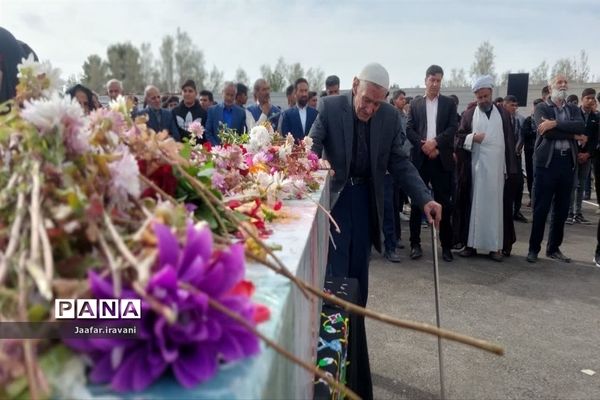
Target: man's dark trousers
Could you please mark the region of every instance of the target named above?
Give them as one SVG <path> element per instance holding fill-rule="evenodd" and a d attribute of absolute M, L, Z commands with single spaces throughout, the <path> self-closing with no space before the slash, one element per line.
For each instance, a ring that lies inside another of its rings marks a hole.
<path fill-rule="evenodd" d="M 452 246 L 452 229 L 451 222 L 452 208 L 453 176 L 452 172 L 444 169 L 439 157 L 432 160 L 428 158 L 424 160 L 419 170 L 420 176 L 426 184 L 431 183 L 434 200 L 442 205 L 442 219 L 440 225 L 440 240 L 443 249 L 450 249 Z M 411 247 L 420 245 L 420 235 L 422 219 L 422 209 L 415 205 L 411 205 L 410 226 L 410 241 Z"/>
<path fill-rule="evenodd" d="M 564 225 L 567 218 L 571 196 L 571 192 L 574 176 L 571 150 L 561 151 L 554 150 L 552 159 L 548 167 L 535 166 L 535 180 L 533 202 L 533 221 L 529 244 L 529 251 L 538 254 L 541 248 L 541 243 L 543 239 L 546 220 L 554 199 L 553 214 L 546 249 L 548 253 L 556 252 L 562 243 L 564 234 Z"/>
<path fill-rule="evenodd" d="M 370 184 L 367 182 L 354 185 L 346 184 L 331 212 L 332 216 L 339 226 L 340 233 L 335 232 L 335 226 L 331 225 L 330 231 L 334 242 L 329 244 L 329 250 L 327 268 L 327 275 L 338 277 L 348 277 L 357 279 L 359 283 L 360 295 L 359 305 L 365 306 L 368 298 L 368 271 L 371 246 L 370 226 L 369 222 L 370 216 Z"/>
<path fill-rule="evenodd" d="M 517 156 L 518 175 L 516 177 L 515 190 L 514 205 L 513 215 L 517 215 L 520 212 L 522 204 L 524 180 L 523 176 L 522 165 L 522 156 Z"/>

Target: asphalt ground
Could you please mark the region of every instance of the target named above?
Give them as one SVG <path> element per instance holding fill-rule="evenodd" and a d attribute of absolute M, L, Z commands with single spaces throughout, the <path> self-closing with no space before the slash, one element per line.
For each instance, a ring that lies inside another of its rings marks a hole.
<path fill-rule="evenodd" d="M 584 215 L 592 221 L 591 225 L 567 225 L 561 251 L 573 260 L 568 264 L 546 258 L 544 240 L 538 263 L 532 265 L 525 260 L 531 223 L 516 223 L 517 239 L 512 256 L 499 263 L 483 256 L 465 259 L 456 255 L 453 263 L 439 262 L 442 327 L 500 344 L 505 348 L 505 355 L 501 357 L 457 343 L 443 341 L 446 399 L 600 399 L 600 270 L 592 261 L 596 245 L 597 207 L 587 203 L 584 207 Z M 435 399 L 440 397 L 437 337 L 392 327 L 376 321 L 367 321 L 367 331 L 375 399 Z M 431 235 L 429 228 L 423 228 L 421 234 L 424 257 L 415 261 L 409 259 L 408 222 L 402 222 L 402 238 L 407 248 L 400 250 L 402 263 L 393 264 L 374 252 L 370 265 L 369 308 L 397 317 L 435 324 L 435 313 Z M 531 209 L 524 206 L 522 212 L 531 222 Z M 594 376 L 585 375 L 582 370 L 596 371 Z"/>

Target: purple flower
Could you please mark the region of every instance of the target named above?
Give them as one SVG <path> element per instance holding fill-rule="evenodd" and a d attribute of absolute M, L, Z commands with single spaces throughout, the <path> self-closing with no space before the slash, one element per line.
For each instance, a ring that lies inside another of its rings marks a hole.
<path fill-rule="evenodd" d="M 142 390 L 158 378 L 170 367 L 180 384 L 189 388 L 209 379 L 216 374 L 220 360 L 234 361 L 256 354 L 259 350 L 258 338 L 230 318 L 209 306 L 208 299 L 214 299 L 253 324 L 254 306 L 247 297 L 232 294 L 232 290 L 244 277 L 244 250 L 242 245 L 233 245 L 226 250 L 214 250 L 212 236 L 208 227 L 196 227 L 189 223 L 185 246 L 181 246 L 169 227 L 157 223 L 154 227 L 158 242 L 158 260 L 156 268 L 146 287 L 147 293 L 177 313 L 177 321 L 171 325 L 163 315 L 152 310 L 147 302 L 142 299 L 142 319 L 138 328 L 139 339 L 97 339 L 75 340 L 68 343 L 77 350 L 88 354 L 94 362 L 90 376 L 93 383 L 109 383 L 116 391 Z M 113 293 L 111 281 L 91 272 L 89 277 L 92 293 L 98 298 L 111 298 Z M 122 294 L 122 298 L 137 298 L 136 293 L 126 286 Z M 197 291 L 186 290 L 180 287 L 179 282 L 184 282 L 194 287 Z"/>

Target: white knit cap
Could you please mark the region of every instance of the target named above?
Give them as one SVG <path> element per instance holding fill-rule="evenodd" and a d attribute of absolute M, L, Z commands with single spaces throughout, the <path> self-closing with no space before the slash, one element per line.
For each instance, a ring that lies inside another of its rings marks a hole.
<path fill-rule="evenodd" d="M 389 75 L 387 71 L 381 64 L 377 63 L 371 63 L 366 65 L 358 75 L 358 79 L 370 82 L 378 85 L 385 88 L 385 89 L 389 89 Z"/>
<path fill-rule="evenodd" d="M 476 92 L 481 89 L 485 88 L 492 89 L 494 88 L 494 79 L 492 76 L 488 75 L 484 75 L 477 78 L 473 81 L 472 88 L 472 92 Z"/>

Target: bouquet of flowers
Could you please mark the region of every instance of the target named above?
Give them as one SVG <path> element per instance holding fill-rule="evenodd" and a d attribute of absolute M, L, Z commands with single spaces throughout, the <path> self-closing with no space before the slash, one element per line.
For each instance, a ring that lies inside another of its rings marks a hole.
<path fill-rule="evenodd" d="M 107 383 L 116 391 L 143 389 L 170 370 L 183 387 L 190 387 L 213 377 L 219 364 L 251 356 L 259 351 L 259 340 L 251 328 L 268 317 L 268 311 L 251 301 L 252 284 L 244 280 L 245 264 L 245 245 L 212 233 L 210 224 L 199 221 L 190 205 L 172 200 L 181 181 L 209 197 L 212 208 L 218 200 L 202 182 L 187 175 L 177 175 L 178 165 L 188 163 L 181 155 L 181 146 L 163 133 L 156 133 L 146 128 L 143 118 L 134 120 L 130 117 L 131 106 L 123 97 L 86 117 L 76 101 L 58 95 L 57 71 L 49 65 L 26 60 L 19 67 L 20 82 L 16 99 L 0 106 L 0 321 L 53 321 L 52 305 L 55 298 L 137 299 L 141 301 L 142 317 L 135 340 L 96 338 L 61 340 L 13 340 L 0 342 L 0 398 L 86 397 L 84 370 L 90 369 L 89 380 L 94 383 Z M 221 210 L 219 220 L 228 219 Z"/>

